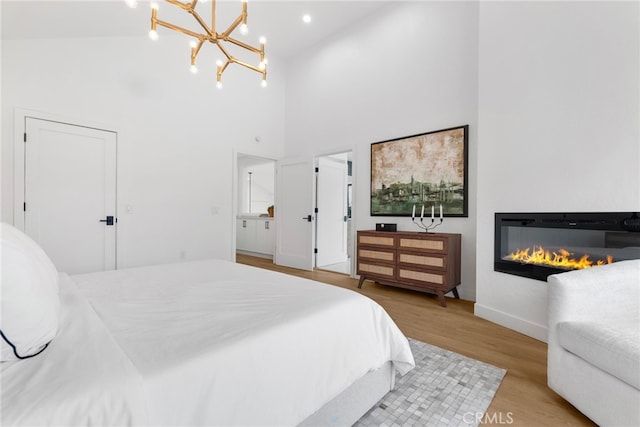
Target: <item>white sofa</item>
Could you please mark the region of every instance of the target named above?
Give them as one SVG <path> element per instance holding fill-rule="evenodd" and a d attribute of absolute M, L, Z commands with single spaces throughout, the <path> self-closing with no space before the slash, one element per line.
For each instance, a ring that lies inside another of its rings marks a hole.
<path fill-rule="evenodd" d="M 548 276 L 548 386 L 600 426 L 640 426 L 640 259 Z"/>

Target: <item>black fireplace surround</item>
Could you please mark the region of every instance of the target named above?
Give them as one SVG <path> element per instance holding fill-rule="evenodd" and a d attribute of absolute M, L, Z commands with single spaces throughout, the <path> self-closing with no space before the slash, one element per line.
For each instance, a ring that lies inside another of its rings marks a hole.
<path fill-rule="evenodd" d="M 589 263 L 594 266 L 623 260 L 640 258 L 640 212 L 606 212 L 602 213 L 495 213 L 494 271 L 545 281 L 549 275 L 586 267 Z"/>

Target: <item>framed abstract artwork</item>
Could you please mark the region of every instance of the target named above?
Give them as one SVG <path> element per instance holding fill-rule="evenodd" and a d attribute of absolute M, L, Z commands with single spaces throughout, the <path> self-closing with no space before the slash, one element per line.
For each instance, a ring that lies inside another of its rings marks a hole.
<path fill-rule="evenodd" d="M 426 216 L 430 216 L 433 210 L 440 216 L 440 206 L 445 217 L 468 217 L 468 124 L 457 127 L 434 131 L 385 141 L 371 143 L 371 192 L 370 215 L 375 216 L 419 216 L 425 207 Z M 419 211 L 415 213 L 414 205 Z"/>

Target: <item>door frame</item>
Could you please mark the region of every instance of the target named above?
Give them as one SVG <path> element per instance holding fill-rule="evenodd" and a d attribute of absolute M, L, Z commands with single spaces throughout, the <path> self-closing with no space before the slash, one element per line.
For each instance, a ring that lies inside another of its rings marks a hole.
<path fill-rule="evenodd" d="M 118 149 L 119 133 L 116 126 L 106 124 L 88 120 L 82 120 L 72 117 L 30 109 L 16 107 L 14 110 L 14 164 L 13 177 L 14 181 L 13 210 L 13 225 L 18 229 L 25 232 L 25 219 L 23 206 L 25 202 L 25 170 L 26 154 L 24 138 L 26 131 L 26 119 L 30 118 L 60 123 L 75 126 L 89 128 L 114 133 L 116 138 L 116 161 L 115 182 L 116 188 L 116 217 L 119 216 L 118 207 Z M 121 253 L 118 242 L 118 227 L 116 227 L 116 269 L 122 264 L 120 259 Z"/>
<path fill-rule="evenodd" d="M 351 216 L 352 226 L 351 231 L 347 231 L 348 235 L 348 241 L 351 241 L 350 248 L 348 244 L 347 252 L 351 251 L 353 255 L 351 262 L 351 266 L 350 277 L 355 278 L 356 274 L 355 263 L 356 259 L 355 246 L 355 238 L 357 227 L 357 204 L 353 202 L 353 201 L 357 200 L 357 154 L 357 146 L 351 146 L 340 149 L 336 149 L 323 152 L 318 152 L 313 155 L 313 159 L 314 167 L 318 167 L 319 158 L 347 152 L 351 152 L 352 164 L 352 174 L 351 178 L 352 184 L 352 214 Z M 314 188 L 314 194 L 317 194 L 317 179 L 313 182 Z M 315 269 L 317 267 L 316 262 L 316 257 L 314 256 L 313 264 Z M 314 244 L 315 242 L 315 236 L 317 229 L 314 232 Z M 313 202 L 317 202 L 316 198 Z M 315 208 L 318 208 L 317 203 Z"/>

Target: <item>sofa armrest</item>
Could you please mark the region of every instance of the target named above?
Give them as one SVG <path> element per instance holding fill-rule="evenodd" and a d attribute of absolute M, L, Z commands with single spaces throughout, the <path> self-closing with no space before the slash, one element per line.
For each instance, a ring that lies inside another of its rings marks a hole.
<path fill-rule="evenodd" d="M 555 338 L 556 323 L 564 321 L 587 320 L 592 321 L 621 319 L 628 321 L 640 318 L 640 260 L 628 260 L 607 265 L 548 276 L 548 319 L 549 345 Z"/>

